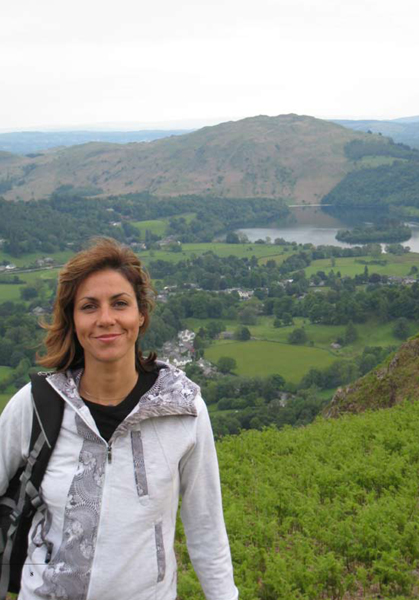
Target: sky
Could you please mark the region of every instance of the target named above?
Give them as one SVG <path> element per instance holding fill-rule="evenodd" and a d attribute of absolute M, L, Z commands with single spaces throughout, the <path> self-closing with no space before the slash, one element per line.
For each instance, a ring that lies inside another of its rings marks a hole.
<path fill-rule="evenodd" d="M 112 129 L 159 128 L 189 128 L 263 114 L 271 116 L 292 113 L 311 115 L 320 118 L 364 118 L 387 119 L 419 115 L 419 38 L 417 31 L 419 4 L 416 0 L 277 0 L 156 0 L 148 3 L 137 0 L 74 0 L 67 2 L 52 0 L 15 0 L 2 5 L 0 31 L 0 131 L 84 128 Z"/>

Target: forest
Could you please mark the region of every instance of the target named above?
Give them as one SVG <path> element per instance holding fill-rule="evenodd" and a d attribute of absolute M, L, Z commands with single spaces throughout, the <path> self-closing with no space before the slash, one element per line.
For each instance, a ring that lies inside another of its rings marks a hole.
<path fill-rule="evenodd" d="M 61 186 L 49 200 L 8 202 L 0 198 L 0 235 L 4 240 L 4 250 L 14 257 L 39 251 L 51 253 L 70 248 L 77 251 L 90 237 L 97 235 L 106 235 L 128 243 L 142 240 L 140 232 L 131 222 L 144 221 L 161 217 L 172 217 L 166 235 L 176 234 L 179 240 L 185 242 L 200 242 L 211 241 L 217 234 L 246 225 L 250 226 L 286 218 L 290 211 L 282 201 L 269 199 L 233 199 L 215 198 L 207 199 L 191 196 L 170 199 L 158 198 L 145 194 L 130 195 L 118 198 L 113 197 L 105 199 L 90 198 L 87 200 L 83 195 L 72 193 L 71 186 Z M 185 213 L 194 213 L 193 219 L 188 222 L 182 217 L 174 217 Z M 159 238 L 149 234 L 147 241 L 154 241 Z"/>

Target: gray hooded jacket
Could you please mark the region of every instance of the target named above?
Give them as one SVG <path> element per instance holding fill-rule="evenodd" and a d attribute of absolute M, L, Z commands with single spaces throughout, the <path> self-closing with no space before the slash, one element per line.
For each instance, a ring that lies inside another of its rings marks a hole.
<path fill-rule="evenodd" d="M 48 510 L 35 515 L 29 538 L 28 556 L 23 570 L 20 600 L 176 600 L 176 563 L 173 546 L 179 495 L 182 495 L 181 516 L 184 525 L 189 553 L 207 600 L 235 600 L 239 597 L 234 582 L 229 546 L 223 518 L 217 458 L 207 410 L 197 386 L 179 370 L 167 366 L 160 370 L 157 381 L 115 431 L 108 444 L 100 435 L 89 410 L 79 396 L 78 388 L 81 372 L 52 374 L 46 379 L 65 401 L 63 423 L 42 484 L 42 494 Z M 29 383 L 11 399 L 0 418 L 0 495 L 4 494 L 9 481 L 27 457 L 32 421 L 31 387 Z M 45 560 L 48 550 L 52 550 L 52 558 L 48 565 Z"/>

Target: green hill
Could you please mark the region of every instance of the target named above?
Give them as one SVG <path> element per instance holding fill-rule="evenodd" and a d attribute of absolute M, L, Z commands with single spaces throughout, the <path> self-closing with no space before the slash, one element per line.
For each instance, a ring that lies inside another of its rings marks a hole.
<path fill-rule="evenodd" d="M 17 156 L 4 167 L 0 160 L 0 184 L 6 180 L 12 183 L 11 189 L 4 191 L 4 197 L 10 200 L 48 197 L 59 186 L 72 184 L 75 188 L 91 189 L 102 195 L 119 194 L 146 191 L 159 196 L 175 196 L 187 194 L 206 196 L 288 198 L 290 202 L 317 203 L 355 167 L 344 151 L 348 143 L 358 140 L 370 140 L 371 136 L 361 132 L 355 132 L 336 124 L 310 117 L 291 114 L 274 117 L 260 116 L 203 128 L 194 132 L 148 143 L 132 143 L 123 145 L 104 143 L 90 143 L 49 152 L 39 156 Z M 388 146 L 388 139 L 377 136 L 379 146 Z"/>
<path fill-rule="evenodd" d="M 419 334 L 402 345 L 397 352 L 389 357 L 382 366 L 375 369 L 354 383 L 337 391 L 330 405 L 325 412 L 326 416 L 335 417 L 347 412 L 352 413 L 359 413 L 368 409 L 372 410 L 391 407 L 405 400 L 419 401 L 419 390 L 418 386 L 419 376 Z"/>

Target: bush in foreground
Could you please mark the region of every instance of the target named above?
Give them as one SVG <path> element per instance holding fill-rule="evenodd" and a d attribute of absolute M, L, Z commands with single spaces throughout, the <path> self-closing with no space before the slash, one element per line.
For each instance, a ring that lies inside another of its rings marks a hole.
<path fill-rule="evenodd" d="M 419 486 L 419 447 L 417 441 L 419 426 L 419 403 L 406 403 L 393 408 L 354 416 L 345 416 L 337 420 L 321 420 L 303 429 L 251 431 L 227 438 L 218 444 L 226 522 L 229 533 L 237 582 L 242 600 L 303 600 L 365 598 L 413 598 L 418 584 L 419 546 L 419 508 L 417 499 Z M 183 536 L 179 529 L 177 547 L 180 560 L 179 600 L 204 600 L 188 562 Z"/>

